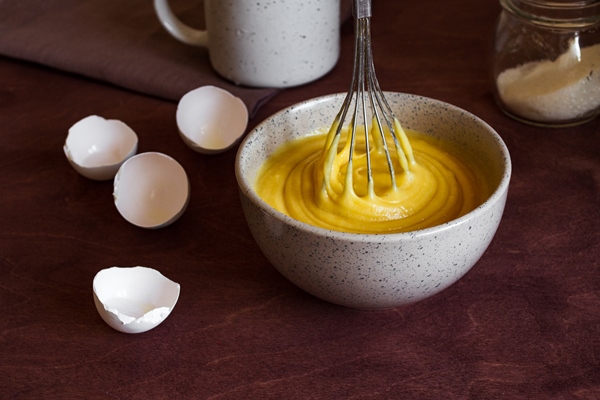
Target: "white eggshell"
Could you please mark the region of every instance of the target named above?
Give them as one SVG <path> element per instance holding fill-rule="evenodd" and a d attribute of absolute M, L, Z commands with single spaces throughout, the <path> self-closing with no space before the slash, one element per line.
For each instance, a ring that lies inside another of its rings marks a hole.
<path fill-rule="evenodd" d="M 186 172 L 178 162 L 169 156 L 156 152 L 146 152 L 132 157 L 123 164 L 114 179 L 114 189 L 113 193 L 115 205 L 120 214 L 129 222 L 142 228 L 157 228 L 164 227 L 174 222 L 183 214 L 189 201 L 190 189 L 189 181 Z"/>
<path fill-rule="evenodd" d="M 108 325 L 117 330 L 126 333 L 139 333 L 147 331 L 159 325 L 170 314 L 178 299 L 180 291 L 180 285 L 167 278 L 155 269 L 139 266 L 135 267 L 113 267 L 101 270 L 96 275 L 93 281 L 93 289 L 95 305 L 101 317 Z"/>
<path fill-rule="evenodd" d="M 248 121 L 248 111 L 242 100 L 225 90 L 212 86 L 204 86 L 193 90 L 184 95 L 179 102 L 176 114 L 176 121 L 181 136 L 186 144 L 196 151 L 207 154 L 223 152 L 232 147 L 242 136 L 246 129 Z"/>
<path fill-rule="evenodd" d="M 82 119 L 73 125 L 69 130 L 63 149 L 68 160 L 75 170 L 85 177 L 96 180 L 106 180 L 113 179 L 118 170 L 123 163 L 137 152 L 138 138 L 134 131 L 122 121 L 116 120 L 108 120 L 99 116 L 93 115 Z"/>

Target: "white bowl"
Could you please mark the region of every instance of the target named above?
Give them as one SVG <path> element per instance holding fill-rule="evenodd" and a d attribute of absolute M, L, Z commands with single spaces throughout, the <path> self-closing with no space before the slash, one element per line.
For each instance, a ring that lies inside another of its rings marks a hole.
<path fill-rule="evenodd" d="M 107 120 L 101 116 L 91 115 L 74 124 L 69 130 L 63 149 L 68 160 L 75 170 L 85 177 L 96 180 L 108 180 L 113 178 L 122 164 L 136 153 L 138 144 L 138 138 L 134 131 L 122 121 L 116 120 Z"/>
<path fill-rule="evenodd" d="M 258 172 L 267 157 L 284 142 L 331 125 L 345 95 L 338 94 L 312 99 L 290 107 L 268 118 L 249 133 L 238 150 L 235 169 L 243 210 L 251 232 L 261 250 L 279 272 L 302 289 L 326 301 L 357 309 L 385 309 L 413 303 L 436 294 L 454 283 L 472 268 L 487 248 L 499 225 L 506 201 L 511 173 L 511 163 L 508 150 L 499 135 L 485 122 L 464 110 L 440 101 L 408 94 L 386 92 L 386 96 L 394 112 L 404 127 L 449 141 L 477 155 L 484 162 L 495 187 L 493 194 L 480 206 L 464 216 L 439 226 L 406 233 L 384 234 L 356 234 L 339 232 L 316 227 L 293 219 L 274 209 L 259 197 L 253 187 Z"/>
<path fill-rule="evenodd" d="M 114 190 L 113 194 L 115 205 L 120 214 L 129 222 L 137 226 L 145 228 L 160 228 L 165 227 L 176 221 L 183 214 L 187 207 L 190 195 L 190 187 L 187 175 L 182 166 L 170 156 L 156 152 L 145 152 L 137 155 L 129 159 L 122 165 L 114 179 Z"/>
<path fill-rule="evenodd" d="M 93 281 L 93 290 L 95 305 L 101 317 L 108 325 L 117 330 L 126 333 L 141 333 L 154 328 L 164 321 L 172 311 L 178 299 L 180 291 L 180 285 L 165 277 L 157 270 L 145 267 L 113 267 L 101 270 L 96 275 Z"/>

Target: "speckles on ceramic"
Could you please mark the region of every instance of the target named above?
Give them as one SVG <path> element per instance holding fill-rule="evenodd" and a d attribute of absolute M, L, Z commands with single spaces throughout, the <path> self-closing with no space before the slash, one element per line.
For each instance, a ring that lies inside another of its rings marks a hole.
<path fill-rule="evenodd" d="M 340 48 L 340 0 L 314 0 L 304 1 L 290 0 L 228 1 L 204 0 L 210 60 L 217 72 L 228 79 L 241 84 L 262 87 L 291 87 L 312 81 L 328 73 L 338 60 Z"/>
<path fill-rule="evenodd" d="M 260 124 L 248 135 L 238 151 L 236 163 L 236 173 L 244 212 L 251 231 L 258 245 L 275 268 L 296 285 L 319 298 L 338 304 L 357 309 L 384 309 L 412 303 L 434 295 L 457 281 L 476 263 L 487 248 L 497 230 L 504 209 L 511 172 L 510 156 L 502 140 L 490 126 L 470 113 L 446 103 L 413 95 L 387 92 L 386 96 L 396 115 L 405 127 L 450 141 L 478 156 L 489 172 L 495 190 L 489 199 L 476 209 L 464 216 L 439 226 L 407 233 L 374 235 L 343 233 L 315 227 L 292 219 L 270 207 L 256 195 L 253 189 L 255 178 L 266 157 L 284 142 L 330 126 L 346 94 L 332 95 L 306 101 L 281 111 Z"/>

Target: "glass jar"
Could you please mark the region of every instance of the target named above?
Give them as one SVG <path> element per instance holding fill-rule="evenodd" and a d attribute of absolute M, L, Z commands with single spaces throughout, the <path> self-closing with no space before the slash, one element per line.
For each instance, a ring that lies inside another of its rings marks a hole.
<path fill-rule="evenodd" d="M 494 97 L 501 109 L 515 119 L 534 125 L 554 127 L 575 125 L 589 121 L 600 115 L 600 0 L 499 0 L 503 9 L 497 22 L 494 43 L 492 68 Z"/>

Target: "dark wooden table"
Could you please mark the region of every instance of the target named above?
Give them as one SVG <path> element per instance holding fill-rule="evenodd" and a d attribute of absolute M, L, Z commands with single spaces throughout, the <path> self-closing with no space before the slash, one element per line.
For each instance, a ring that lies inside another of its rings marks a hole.
<path fill-rule="evenodd" d="M 504 219 L 491 246 L 480 261 L 462 280 L 443 292 L 421 303 L 386 311 L 369 312 L 347 309 L 318 300 L 292 285 L 271 267 L 254 243 L 243 218 L 234 175 L 235 150 L 216 156 L 199 155 L 186 147 L 177 134 L 174 120 L 176 104 L 33 64 L 0 57 L 0 399 L 68 398 L 116 399 L 600 399 L 600 294 L 599 247 L 600 171 L 600 119 L 575 128 L 547 130 L 524 125 L 506 117 L 495 105 L 489 91 L 487 57 L 499 6 L 495 0 L 431 0 L 413 1 L 375 0 L 373 7 L 373 48 L 379 81 L 386 90 L 407 92 L 447 101 L 474 113 L 497 129 L 512 153 L 513 177 Z M 70 125 L 91 113 L 126 121 L 140 136 L 139 152 L 161 151 L 181 162 L 191 179 L 192 195 L 188 210 L 177 223 L 161 230 L 145 230 L 129 224 L 118 214 L 112 200 L 112 182 L 94 182 L 81 177 L 68 164 L 61 149 Z M 100 319 L 92 300 L 92 279 L 99 270 L 112 266 L 152 266 L 182 285 L 181 297 L 171 316 L 158 328 L 136 336 L 114 331 Z M 280 109 L 306 98 L 347 90 L 352 64 L 352 26 L 343 26 L 343 48 L 339 65 L 326 77 L 309 85 L 283 91 L 259 110 L 249 128 Z"/>

